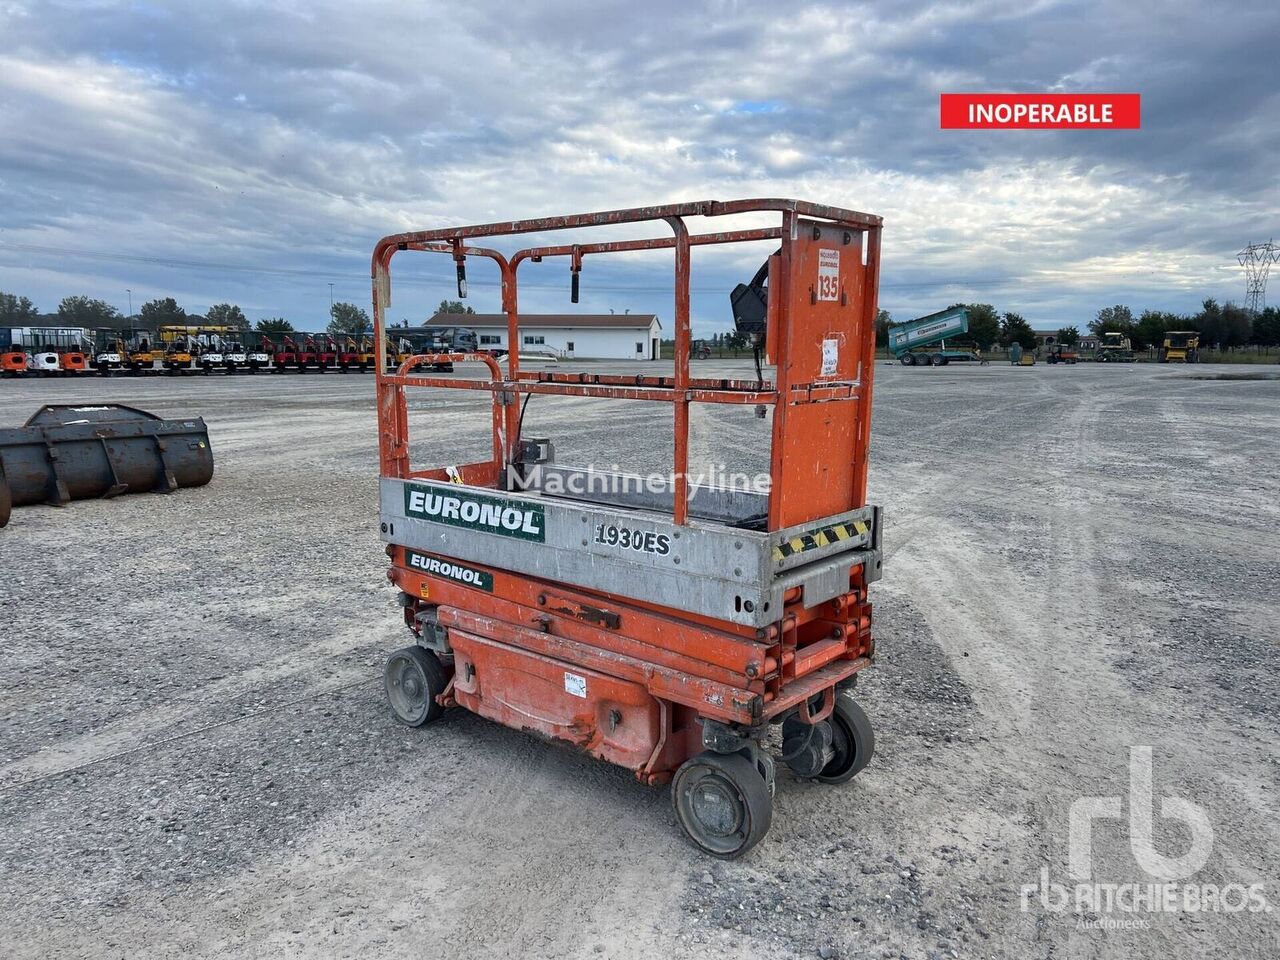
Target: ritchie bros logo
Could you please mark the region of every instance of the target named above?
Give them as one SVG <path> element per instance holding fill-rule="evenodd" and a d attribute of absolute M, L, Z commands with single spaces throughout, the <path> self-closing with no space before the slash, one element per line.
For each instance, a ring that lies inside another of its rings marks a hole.
<path fill-rule="evenodd" d="M 1153 758 L 1151 746 L 1130 747 L 1127 815 L 1130 851 L 1145 877 L 1130 881 L 1100 882 L 1095 878 L 1093 851 L 1093 827 L 1095 820 L 1126 820 L 1123 796 L 1083 796 L 1072 802 L 1069 812 L 1068 870 L 1074 885 L 1051 881 L 1048 867 L 1041 868 L 1039 882 L 1024 884 L 1021 889 L 1021 912 L 1030 912 L 1036 903 L 1048 913 L 1076 915 L 1080 928 L 1149 928 L 1149 915 L 1164 913 L 1271 913 L 1264 884 L 1231 882 L 1223 884 L 1186 882 L 1204 867 L 1213 849 L 1214 833 L 1208 814 L 1202 807 L 1184 798 L 1169 796 L 1159 798 L 1160 819 L 1180 822 L 1192 838 L 1189 849 L 1177 857 L 1158 851 L 1154 842 Z"/>

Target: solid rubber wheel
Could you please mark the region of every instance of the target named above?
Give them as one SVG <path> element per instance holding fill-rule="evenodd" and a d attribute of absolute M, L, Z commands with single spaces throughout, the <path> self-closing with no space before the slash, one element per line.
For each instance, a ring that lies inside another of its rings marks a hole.
<path fill-rule="evenodd" d="M 417 646 L 410 646 L 397 651 L 389 657 L 384 669 L 384 686 L 388 702 L 398 720 L 406 725 L 417 727 L 439 718 L 445 710 L 435 699 L 444 691 L 447 682 L 443 668 L 434 653 Z"/>
<path fill-rule="evenodd" d="M 676 773 L 672 785 L 672 799 L 677 822 L 692 843 L 708 854 L 723 859 L 737 858 L 752 848 L 766 835 L 771 823 L 772 800 L 764 778 L 752 762 L 740 754 L 719 754 L 707 751 L 686 761 Z"/>
<path fill-rule="evenodd" d="M 832 747 L 836 753 L 817 778 L 820 782 L 834 784 L 844 783 L 851 779 L 867 765 L 874 755 L 874 736 L 870 720 L 860 706 L 847 696 L 837 695 L 835 706 L 829 719 L 833 730 Z"/>

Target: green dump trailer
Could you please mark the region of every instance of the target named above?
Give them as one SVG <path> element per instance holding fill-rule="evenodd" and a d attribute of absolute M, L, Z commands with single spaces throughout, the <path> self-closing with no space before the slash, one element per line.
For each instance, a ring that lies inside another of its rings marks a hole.
<path fill-rule="evenodd" d="M 949 338 L 965 335 L 968 331 L 968 316 L 966 308 L 954 307 L 891 327 L 888 334 L 888 347 L 903 366 L 926 365 L 943 366 L 951 362 L 982 362 L 982 357 L 971 349 L 948 349 L 945 342 Z"/>

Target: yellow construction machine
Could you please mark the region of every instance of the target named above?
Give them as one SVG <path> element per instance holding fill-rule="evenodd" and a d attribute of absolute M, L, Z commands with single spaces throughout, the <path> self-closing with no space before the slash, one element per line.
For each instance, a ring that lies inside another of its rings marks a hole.
<path fill-rule="evenodd" d="M 1198 331 L 1167 331 L 1158 357 L 1161 363 L 1178 362 L 1186 363 L 1197 362 L 1200 343 Z"/>

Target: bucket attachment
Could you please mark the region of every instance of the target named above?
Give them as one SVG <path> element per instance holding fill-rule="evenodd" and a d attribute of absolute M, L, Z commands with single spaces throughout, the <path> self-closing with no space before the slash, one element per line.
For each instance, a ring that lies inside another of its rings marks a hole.
<path fill-rule="evenodd" d="M 125 493 L 164 492 L 209 483 L 213 474 L 213 459 L 206 425 L 201 418 L 165 420 L 127 405 L 107 404 L 78 406 L 46 404 L 20 428 L 0 428 L 0 527 L 7 514 L 9 501 L 14 506 L 42 503 L 61 506 L 75 499 L 114 497 Z"/>

